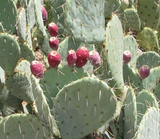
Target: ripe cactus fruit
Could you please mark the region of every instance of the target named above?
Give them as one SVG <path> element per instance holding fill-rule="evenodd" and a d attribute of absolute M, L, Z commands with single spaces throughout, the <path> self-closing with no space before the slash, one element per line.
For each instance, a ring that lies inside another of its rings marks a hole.
<path fill-rule="evenodd" d="M 69 50 L 67 54 L 67 58 L 66 58 L 69 66 L 72 67 L 73 67 L 73 66 L 75 63 L 77 59 L 76 52 L 73 50 Z"/>
<path fill-rule="evenodd" d="M 50 47 L 54 50 L 57 50 L 59 45 L 59 41 L 57 37 L 52 37 L 49 39 L 49 43 Z"/>
<path fill-rule="evenodd" d="M 48 18 L 48 13 L 45 7 L 43 6 L 41 6 L 42 16 L 44 25 L 45 25 Z"/>
<path fill-rule="evenodd" d="M 101 62 L 101 58 L 99 54 L 96 50 L 93 50 L 89 52 L 89 58 L 88 59 L 93 66 L 96 67 L 100 66 Z"/>
<path fill-rule="evenodd" d="M 77 58 L 76 63 L 76 67 L 81 68 L 86 64 L 89 56 L 89 52 L 87 48 L 84 46 L 83 46 L 79 48 L 76 53 Z"/>
<path fill-rule="evenodd" d="M 31 62 L 30 68 L 32 73 L 35 77 L 40 78 L 43 76 L 44 72 L 42 63 L 38 61 L 35 60 Z"/>
<path fill-rule="evenodd" d="M 48 59 L 49 65 L 53 68 L 57 68 L 60 63 L 61 59 L 61 58 L 60 54 L 56 51 L 52 51 L 48 53 Z"/>
<path fill-rule="evenodd" d="M 48 29 L 49 33 L 52 37 L 56 37 L 58 33 L 58 26 L 53 22 L 52 22 L 48 25 Z"/>
<path fill-rule="evenodd" d="M 130 61 L 132 57 L 132 53 L 128 50 L 125 50 L 123 53 L 123 62 L 126 64 L 128 64 Z"/>
<path fill-rule="evenodd" d="M 140 72 L 140 76 L 143 80 L 144 79 L 149 76 L 150 72 L 150 69 L 148 65 L 143 65 L 140 69 L 139 74 Z"/>

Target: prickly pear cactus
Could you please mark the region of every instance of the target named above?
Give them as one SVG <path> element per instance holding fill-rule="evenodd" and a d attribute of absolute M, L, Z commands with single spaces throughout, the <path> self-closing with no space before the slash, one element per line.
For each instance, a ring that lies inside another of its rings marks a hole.
<path fill-rule="evenodd" d="M 156 138 L 158 139 L 159 137 L 159 111 L 154 107 L 150 107 L 150 109 L 149 107 L 143 117 L 139 127 L 138 130 L 136 137 L 136 139 L 142 139 L 153 138 L 157 139 Z"/>
<path fill-rule="evenodd" d="M 51 139 L 52 135 L 46 127 L 40 122 L 38 118 L 32 115 L 20 114 L 13 114 L 15 115 L 11 115 L 7 117 L 6 117 L 0 121 L 0 134 L 2 139 L 10 138 L 14 139 L 21 138 L 37 138 L 42 139 L 47 137 L 47 138 Z M 28 128 L 29 127 L 31 128 Z"/>
<path fill-rule="evenodd" d="M 0 21 L 6 31 L 12 34 L 15 33 L 17 21 L 17 14 L 18 16 L 17 12 L 17 8 L 14 2 L 15 1 L 9 0 L 2 0 L 0 6 Z"/>
<path fill-rule="evenodd" d="M 160 97 L 159 93 L 160 89 L 160 73 L 159 39 L 160 30 L 159 28 L 160 2 L 157 0 L 88 0 L 6 0 L 1 0 L 0 5 L 0 139 L 86 139 L 90 138 L 109 139 L 113 138 L 116 139 L 158 139 L 160 131 L 159 128 L 159 105 Z M 51 44 L 51 40 L 57 40 L 56 51 Z M 142 71 L 146 69 L 140 67 L 148 67 L 146 77 L 142 76 Z M 51 21 L 57 29 L 50 27 Z M 75 56 L 69 59 L 68 56 L 72 56 L 73 51 Z M 85 48 L 85 53 L 78 52 Z M 98 54 L 93 56 L 93 51 Z M 51 33 L 51 28 L 55 33 Z M 96 62 L 96 57 L 98 60 L 98 65 Z M 80 62 L 82 66 L 76 64 Z M 41 76 L 36 76 L 40 72 Z M 57 67 L 52 66 L 56 63 Z M 124 52 L 128 51 L 128 55 Z"/>
<path fill-rule="evenodd" d="M 113 80 L 110 81 L 110 85 L 115 87 L 116 88 L 120 90 L 124 87 L 123 74 L 123 34 L 122 27 L 121 23 L 119 19 L 116 15 L 113 15 L 112 19 L 109 22 L 106 29 L 106 37 L 107 35 L 105 42 L 105 47 L 103 52 L 106 60 L 108 64 L 108 70 L 110 71 L 109 76 L 111 79 L 113 76 Z"/>
<path fill-rule="evenodd" d="M 65 85 L 80 78 L 82 78 L 88 76 L 88 73 L 82 69 L 74 68 L 67 66 L 63 66 L 61 65 L 57 68 L 59 69 L 53 69 L 51 68 L 46 71 L 43 78 L 40 82 L 42 85 L 43 90 L 46 92 L 45 94 L 49 101 L 49 104 L 51 108 L 53 103 L 53 102 L 51 98 L 57 97 L 56 96 L 60 89 L 62 89 L 64 86 Z M 64 77 L 67 76 L 68 76 L 68 78 Z"/>
<path fill-rule="evenodd" d="M 21 52 L 20 51 L 20 47 L 18 43 L 13 36 L 10 35 L 6 33 L 1 33 L 0 36 L 0 45 L 1 43 L 0 47 L 1 51 L 0 52 L 0 57 L 1 57 L 0 59 L 1 67 L 4 69 L 5 73 L 9 75 L 13 74 L 14 70 L 14 69 L 16 66 L 18 60 L 19 60 Z"/>
<path fill-rule="evenodd" d="M 61 133 L 63 139 L 64 138 L 70 138 L 75 139 L 84 137 L 84 136 L 93 131 L 102 125 L 107 121 L 111 119 L 114 114 L 116 107 L 116 100 L 115 95 L 112 91 L 108 86 L 107 84 L 97 79 L 87 77 L 82 79 L 81 79 L 69 84 L 69 85 L 65 86 L 58 94 L 55 100 L 53 109 L 55 118 L 55 119 L 60 122 L 57 123 Z M 105 111 L 105 109 L 110 109 L 110 111 Z M 88 90 L 84 89 L 88 87 Z"/>
<path fill-rule="evenodd" d="M 83 1 L 82 1 L 78 0 L 70 0 L 66 2 L 65 10 L 66 18 L 65 17 L 67 28 L 69 32 L 76 40 L 87 43 L 97 43 L 95 44 L 101 43 L 104 41 L 105 29 L 104 10 L 104 1 L 102 0 Z"/>

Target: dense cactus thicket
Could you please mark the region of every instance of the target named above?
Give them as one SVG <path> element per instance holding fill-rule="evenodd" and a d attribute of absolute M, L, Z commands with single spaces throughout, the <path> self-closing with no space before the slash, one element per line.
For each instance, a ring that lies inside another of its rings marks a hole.
<path fill-rule="evenodd" d="M 0 3 L 0 139 L 160 139 L 160 116 L 159 112 L 160 90 L 160 50 L 159 46 L 160 34 L 160 4 L 158 0 L 1 0 Z M 39 60 L 36 54 L 37 50 L 42 53 L 43 59 Z"/>

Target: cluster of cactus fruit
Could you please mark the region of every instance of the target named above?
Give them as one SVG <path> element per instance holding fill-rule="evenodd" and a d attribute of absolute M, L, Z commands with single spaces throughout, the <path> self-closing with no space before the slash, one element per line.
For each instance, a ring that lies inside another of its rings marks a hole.
<path fill-rule="evenodd" d="M 158 0 L 65 0 L 1 0 L 0 5 L 0 139 L 91 139 L 95 138 L 112 139 L 160 139 L 160 115 L 159 111 L 160 89 L 160 54 L 159 50 L 160 30 L 160 4 Z M 37 52 L 41 53 L 41 59 L 37 56 Z"/>

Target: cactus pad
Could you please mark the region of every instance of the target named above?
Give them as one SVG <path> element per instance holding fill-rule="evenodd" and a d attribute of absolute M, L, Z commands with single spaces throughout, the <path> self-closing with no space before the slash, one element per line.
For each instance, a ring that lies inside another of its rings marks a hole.
<path fill-rule="evenodd" d="M 134 89 L 136 89 L 141 90 L 143 87 L 141 78 L 139 76 L 134 69 L 133 69 L 128 65 L 124 65 L 123 68 L 123 76 L 125 84 L 132 85 Z"/>
<path fill-rule="evenodd" d="M 100 127 L 109 120 L 110 120 L 112 116 L 113 116 L 116 109 L 116 100 L 115 95 L 111 90 L 107 84 L 97 79 L 91 78 L 86 77 L 76 81 L 66 86 L 61 90 L 59 92 L 54 102 L 53 112 L 56 120 L 58 121 L 57 124 L 60 130 L 63 139 L 64 138 L 69 138 L 76 139 L 81 138 L 90 133 L 96 129 Z M 107 111 L 105 110 L 108 109 Z"/>
<path fill-rule="evenodd" d="M 134 70 L 136 66 L 137 56 L 137 54 L 138 48 L 136 40 L 133 36 L 129 35 L 128 35 L 124 37 L 124 46 L 123 47 L 124 51 L 127 50 L 128 50 L 132 53 L 132 57 L 130 63 L 129 61 L 130 68 L 131 66 Z"/>
<path fill-rule="evenodd" d="M 158 13 L 159 15 L 157 8 L 158 10 L 158 0 L 139 0 L 138 3 L 137 10 L 141 20 L 143 25 L 154 29 L 158 29 L 157 28 L 159 25 L 159 17 Z"/>
<path fill-rule="evenodd" d="M 6 87 L 7 86 L 4 86 L 0 97 L 1 102 L 2 102 L 7 106 L 8 106 L 16 108 L 20 108 L 22 104 L 22 100 L 16 97 L 10 93 L 9 92 Z"/>
<path fill-rule="evenodd" d="M 27 60 L 20 60 L 17 65 L 15 69 L 15 71 L 20 71 L 25 73 L 31 75 L 30 64 Z"/>
<path fill-rule="evenodd" d="M 108 64 L 108 69 L 111 73 L 110 76 L 113 77 L 114 77 L 114 79 L 110 81 L 111 86 L 113 87 L 113 86 L 118 89 L 122 89 L 124 85 L 123 77 L 123 35 L 122 26 L 119 18 L 115 15 L 113 15 L 112 19 L 108 22 L 106 30 L 106 34 L 105 47 L 104 54 Z"/>
<path fill-rule="evenodd" d="M 17 42 L 14 38 L 14 37 L 8 34 L 2 33 L 0 35 L 0 51 L 1 49 L 0 54 L 0 66 L 2 67 L 6 74 L 11 75 L 14 71 L 14 69 L 16 65 L 18 60 L 19 60 L 20 54 L 20 48 Z"/>
<path fill-rule="evenodd" d="M 138 42 L 141 47 L 146 50 L 157 50 L 159 49 L 159 45 L 158 41 L 157 32 L 151 29 L 151 28 L 146 27 L 144 28 L 140 31 L 138 32 L 137 37 Z"/>
<path fill-rule="evenodd" d="M 7 88 L 11 94 L 12 94 L 21 99 L 27 101 L 25 102 L 29 102 L 29 103 L 34 101 L 32 90 L 31 83 L 30 75 L 28 75 L 22 72 L 19 72 L 15 73 L 11 76 L 8 77 L 6 81 L 6 84 Z"/>
<path fill-rule="evenodd" d="M 146 89 L 151 91 L 155 89 L 156 85 L 159 83 L 160 73 L 160 67 L 158 67 L 160 66 L 156 67 L 150 70 L 150 75 L 145 79 L 144 79 L 142 83 L 143 83 L 143 87 Z"/>
<path fill-rule="evenodd" d="M 49 105 L 52 106 L 52 102 L 51 98 L 56 96 L 60 89 L 64 87 L 63 86 L 70 83 L 71 82 L 84 77 L 89 75 L 86 73 L 88 72 L 86 72 L 82 69 L 74 68 L 67 66 L 61 66 L 61 64 L 58 68 L 58 71 L 57 69 L 53 69 L 53 68 L 47 70 L 44 75 L 40 82 L 42 84 L 43 88 L 43 89 L 45 93 L 44 93 L 49 100 Z M 66 77 L 67 75 L 67 79 Z"/>
<path fill-rule="evenodd" d="M 158 107 L 158 103 L 156 99 L 152 93 L 148 91 L 141 91 L 138 95 L 136 99 L 137 103 L 137 110 L 138 114 L 137 121 L 138 126 L 141 121 L 143 114 L 145 114 L 146 110 L 150 107 L 154 107 L 158 109 L 159 105 Z"/>
<path fill-rule="evenodd" d="M 52 134 L 48 131 L 37 117 L 31 115 L 21 114 L 15 114 L 8 116 L 4 118 L 0 121 L 0 131 L 1 139 L 11 139 L 9 138 L 16 139 L 43 139 L 48 138 L 46 139 L 51 139 Z"/>
<path fill-rule="evenodd" d="M 17 9 L 15 4 L 14 1 L 10 0 L 1 0 L 0 9 L 0 23 L 1 21 L 3 26 L 6 30 L 6 31 L 12 34 L 15 32 L 16 26 L 17 20 L 16 22 L 17 18 Z"/>
<path fill-rule="evenodd" d="M 30 61 L 30 62 L 34 60 L 35 60 L 35 54 L 32 48 L 30 48 L 32 47 L 28 45 L 30 44 L 24 43 L 22 44 L 20 44 L 21 52 L 21 53 L 20 57 L 25 59 L 26 60 Z"/>
<path fill-rule="evenodd" d="M 131 8 L 124 10 L 124 12 L 125 24 L 126 28 L 135 30 L 139 31 L 141 27 L 141 22 L 138 14 L 136 10 Z"/>
<path fill-rule="evenodd" d="M 138 129 L 137 135 L 136 135 L 135 139 L 159 139 L 159 111 L 154 107 L 150 107 L 150 109 L 149 107 L 143 117 Z"/>
<path fill-rule="evenodd" d="M 136 133 L 137 119 L 137 112 L 136 99 L 135 94 L 132 88 L 129 88 L 127 92 L 126 101 L 125 99 L 124 115 L 124 119 L 125 117 L 124 124 L 124 139 L 129 139 L 133 138 L 135 133 Z"/>
<path fill-rule="evenodd" d="M 18 16 L 18 33 L 20 41 L 25 41 L 26 39 L 26 15 L 25 10 L 26 9 L 22 8 L 21 7 L 20 12 Z"/>
<path fill-rule="evenodd" d="M 30 0 L 27 6 L 27 24 L 28 24 L 30 29 L 32 29 L 36 22 L 35 18 L 34 5 L 34 0 Z"/>
<path fill-rule="evenodd" d="M 160 65 L 160 57 L 156 52 L 152 51 L 147 51 L 149 52 L 145 52 L 140 55 L 137 59 L 136 68 L 139 69 L 142 67 L 140 66 L 147 65 L 151 68 L 149 69 L 151 69 Z"/>
<path fill-rule="evenodd" d="M 102 43 L 104 40 L 105 30 L 104 5 L 104 1 L 102 0 L 83 1 L 79 0 L 70 0 L 66 1 L 65 9 L 66 19 L 65 17 L 67 27 L 69 34 L 71 34 L 76 39 L 81 42 L 90 43 Z"/>

